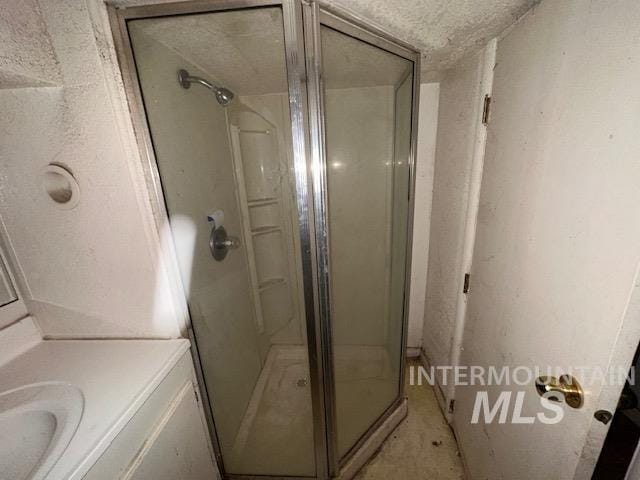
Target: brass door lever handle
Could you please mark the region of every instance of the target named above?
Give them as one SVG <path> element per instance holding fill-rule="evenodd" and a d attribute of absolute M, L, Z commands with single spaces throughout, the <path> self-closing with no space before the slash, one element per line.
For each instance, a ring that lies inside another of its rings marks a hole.
<path fill-rule="evenodd" d="M 551 393 L 545 397 L 554 401 L 560 401 L 560 397 L 564 396 L 565 402 L 571 407 L 576 409 L 581 408 L 584 402 L 584 393 L 578 381 L 570 375 L 565 374 L 558 378 L 551 376 L 541 376 L 536 379 L 536 389 L 539 395 L 542 396 Z"/>

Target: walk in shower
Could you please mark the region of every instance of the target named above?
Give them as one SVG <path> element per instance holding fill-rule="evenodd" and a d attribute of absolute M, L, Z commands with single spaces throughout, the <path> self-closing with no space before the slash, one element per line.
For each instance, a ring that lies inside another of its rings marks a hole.
<path fill-rule="evenodd" d="M 216 456 L 225 478 L 285 477 L 322 479 L 349 475 L 406 413 L 403 389 L 416 123 L 418 52 L 352 17 L 308 1 L 221 0 L 165 3 L 128 7 L 129 1 L 111 8 L 110 15 L 127 94 L 160 232 L 170 226 L 172 240 L 163 253 L 180 273 Z"/>

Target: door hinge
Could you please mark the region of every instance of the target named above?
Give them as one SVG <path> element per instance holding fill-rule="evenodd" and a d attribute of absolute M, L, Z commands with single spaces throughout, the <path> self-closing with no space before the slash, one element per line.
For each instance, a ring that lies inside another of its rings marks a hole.
<path fill-rule="evenodd" d="M 469 290 L 470 280 L 470 274 L 468 273 L 466 273 L 464 277 L 463 288 L 463 293 L 466 294 L 467 294 Z"/>
<path fill-rule="evenodd" d="M 483 106 L 482 119 L 482 124 L 484 125 L 488 125 L 490 112 L 491 100 L 491 96 L 487 94 L 486 94 L 484 98 Z"/>
<path fill-rule="evenodd" d="M 455 399 L 451 399 L 453 400 L 450 400 L 448 408 L 448 413 L 452 414 L 453 412 L 454 414 L 455 403 Z"/>

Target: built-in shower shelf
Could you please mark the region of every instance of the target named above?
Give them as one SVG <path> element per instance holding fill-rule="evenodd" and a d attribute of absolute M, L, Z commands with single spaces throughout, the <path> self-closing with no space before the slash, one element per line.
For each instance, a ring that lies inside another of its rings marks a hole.
<path fill-rule="evenodd" d="M 256 324 L 260 334 L 265 334 L 269 337 L 279 331 L 297 311 L 297 300 L 294 296 L 293 288 L 297 288 L 294 251 L 295 247 L 290 225 L 284 220 L 295 215 L 295 210 L 291 204 L 290 185 L 282 180 L 287 171 L 288 159 L 282 156 L 282 144 L 277 129 L 259 114 L 247 110 L 229 118 L 233 121 L 229 125 L 234 165 L 238 187 L 238 195 L 242 217 L 242 223 L 253 298 Z"/>
<path fill-rule="evenodd" d="M 279 198 L 263 198 L 265 199 L 261 199 L 249 200 L 247 201 L 247 205 L 250 207 L 257 207 L 269 205 L 276 204 L 279 202 Z"/>
<path fill-rule="evenodd" d="M 259 283 L 259 291 L 263 291 L 275 286 L 280 285 L 285 285 L 287 282 L 285 278 L 271 278 L 266 280 Z"/>
<path fill-rule="evenodd" d="M 251 234 L 255 236 L 258 235 L 268 234 L 269 233 L 279 232 L 283 229 L 279 226 L 262 226 L 264 227 L 259 227 L 251 230 Z"/>

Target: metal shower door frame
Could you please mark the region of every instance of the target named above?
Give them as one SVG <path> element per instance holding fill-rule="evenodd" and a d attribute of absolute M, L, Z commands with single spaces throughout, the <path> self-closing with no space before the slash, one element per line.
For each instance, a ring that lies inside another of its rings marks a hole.
<path fill-rule="evenodd" d="M 128 20 L 167 16 L 182 15 L 275 6 L 282 8 L 291 123 L 293 144 L 293 152 L 303 276 L 306 323 L 313 419 L 316 478 L 323 479 L 328 478 L 326 454 L 327 448 L 324 421 L 322 357 L 318 336 L 315 290 L 315 250 L 312 212 L 309 208 L 309 186 L 307 107 L 305 83 L 304 46 L 302 23 L 302 5 L 296 0 L 191 0 L 168 3 L 159 3 L 155 0 L 143 0 L 144 4 L 131 7 L 125 3 L 111 2 L 109 9 L 109 17 L 133 125 L 153 208 L 156 227 L 159 232 L 169 221 L 167 206 L 162 191 L 161 181 L 143 102 L 134 58 L 127 27 Z M 189 319 L 188 330 L 206 417 L 211 435 L 215 457 L 222 476 L 231 479 L 274 478 L 269 476 L 234 475 L 226 472 L 202 369 L 193 327 Z M 174 271 L 178 272 L 175 248 L 169 244 L 170 252 L 163 252 Z"/>
<path fill-rule="evenodd" d="M 351 12 L 312 0 L 303 2 L 304 27 L 307 74 L 307 89 L 309 101 L 309 113 L 311 168 L 312 175 L 317 274 L 321 342 L 324 354 L 325 402 L 329 472 L 330 476 L 337 476 L 342 468 L 353 458 L 394 412 L 401 408 L 404 398 L 405 376 L 405 356 L 407 340 L 414 212 L 415 204 L 415 176 L 420 78 L 420 52 L 412 46 L 396 38 Z M 373 423 L 344 456 L 339 457 L 337 450 L 336 402 L 331 336 L 330 235 L 328 211 L 325 129 L 326 123 L 322 67 L 321 26 L 326 26 L 338 32 L 402 57 L 412 62 L 413 68 L 410 154 L 409 159 L 409 203 L 404 288 L 404 303 L 402 323 L 401 368 L 397 396 L 390 406 Z"/>
<path fill-rule="evenodd" d="M 338 458 L 335 411 L 335 394 L 331 348 L 329 240 L 324 132 L 324 110 L 321 68 L 320 25 L 326 25 L 343 33 L 413 61 L 413 95 L 409 168 L 410 193 L 401 353 L 404 357 L 406 347 L 415 181 L 420 55 L 415 48 L 398 40 L 355 15 L 307 0 L 187 0 L 165 3 L 160 0 L 139 0 L 133 7 L 130 0 L 107 0 L 109 18 L 135 135 L 141 159 L 157 230 L 160 234 L 169 219 L 144 106 L 126 21 L 136 19 L 277 6 L 282 8 L 293 149 L 294 168 L 300 239 L 314 436 L 316 479 L 324 480 L 337 476 L 341 468 L 401 405 L 404 397 L 404 361 L 401 368 L 397 398 L 343 458 Z M 196 337 L 189 317 L 188 331 L 207 422 L 209 426 L 215 457 L 224 479 L 307 479 L 315 477 L 278 477 L 263 475 L 234 475 L 226 472 L 199 357 Z M 186 298 L 183 293 L 175 247 L 171 245 L 163 245 L 161 254 L 168 267 L 174 286 L 180 289 L 181 308 L 188 313 Z"/>

